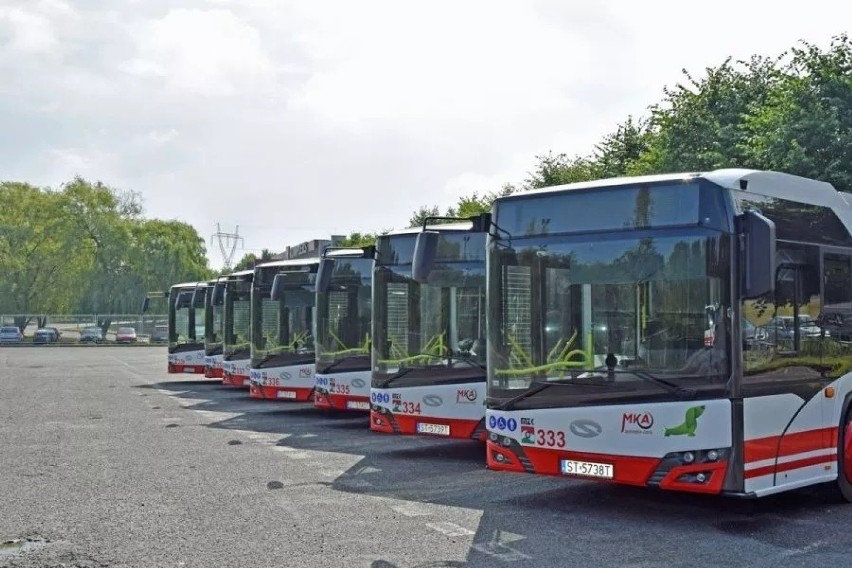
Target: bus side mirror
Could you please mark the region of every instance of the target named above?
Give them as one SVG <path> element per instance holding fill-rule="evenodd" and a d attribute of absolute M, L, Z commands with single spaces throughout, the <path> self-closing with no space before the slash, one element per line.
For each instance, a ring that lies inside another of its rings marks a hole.
<path fill-rule="evenodd" d="M 191 300 L 191 307 L 196 308 L 203 308 L 205 303 L 205 295 L 206 290 L 203 288 L 195 288 L 192 293 Z"/>
<path fill-rule="evenodd" d="M 147 297 L 145 297 L 142 302 L 142 304 L 140 309 L 140 313 L 145 313 L 148 311 L 149 307 L 150 299 Z"/>
<path fill-rule="evenodd" d="M 316 285 L 315 287 L 317 292 L 326 292 L 330 285 L 335 263 L 334 259 L 330 258 L 324 258 L 320 260 L 316 276 Z"/>
<path fill-rule="evenodd" d="M 283 274 L 276 274 L 273 281 L 270 296 L 273 301 L 277 301 L 280 299 L 285 286 L 285 279 Z"/>
<path fill-rule="evenodd" d="M 744 299 L 756 298 L 774 292 L 776 271 L 776 238 L 775 223 L 753 209 L 744 212 L 742 224 L 745 242 L 744 253 L 742 295 Z"/>
<path fill-rule="evenodd" d="M 175 310 L 189 307 L 191 305 L 192 293 L 188 292 L 180 292 L 177 296 L 175 302 Z"/>
<path fill-rule="evenodd" d="M 440 233 L 436 231 L 424 231 L 418 234 L 415 245 L 412 264 L 412 277 L 414 281 L 424 283 L 428 281 L 428 278 L 434 266 L 437 255 Z"/>
<path fill-rule="evenodd" d="M 215 306 L 224 304 L 224 298 L 225 284 L 222 282 L 217 282 L 214 286 L 211 299 L 211 304 Z"/>

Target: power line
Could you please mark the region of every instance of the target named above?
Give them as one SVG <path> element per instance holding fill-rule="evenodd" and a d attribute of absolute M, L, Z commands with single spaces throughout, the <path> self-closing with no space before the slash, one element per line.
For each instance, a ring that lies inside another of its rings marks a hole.
<path fill-rule="evenodd" d="M 236 226 L 235 233 L 229 233 L 222 231 L 219 223 L 217 223 L 217 230 L 211 237 L 211 244 L 216 238 L 223 260 L 223 266 L 225 270 L 231 270 L 233 259 L 239 243 L 244 244 L 244 240 L 239 234 L 239 226 Z"/>

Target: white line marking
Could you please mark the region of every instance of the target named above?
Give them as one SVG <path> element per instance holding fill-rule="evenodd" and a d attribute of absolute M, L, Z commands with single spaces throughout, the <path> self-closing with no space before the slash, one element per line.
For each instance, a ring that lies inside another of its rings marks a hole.
<path fill-rule="evenodd" d="M 392 507 L 392 510 L 407 517 L 428 516 L 432 513 L 425 507 L 416 503 L 407 503 Z"/>
<path fill-rule="evenodd" d="M 451 522 L 440 522 L 436 523 L 427 523 L 426 526 L 432 530 L 448 536 L 457 536 L 455 537 L 474 535 L 475 532 Z"/>

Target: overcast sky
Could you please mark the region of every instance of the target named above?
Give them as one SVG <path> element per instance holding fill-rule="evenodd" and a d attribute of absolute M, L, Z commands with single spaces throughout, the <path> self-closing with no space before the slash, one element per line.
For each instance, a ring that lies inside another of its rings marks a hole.
<path fill-rule="evenodd" d="M 731 57 L 780 53 L 802 39 L 824 45 L 852 23 L 852 2 L 667 1 L 335 0 L 0 0 L 0 178 L 56 187 L 77 175 L 143 194 L 147 216 L 187 220 L 207 239 L 213 266 L 222 261 L 209 239 L 218 221 L 226 231 L 239 225 L 247 249 L 281 249 L 310 238 L 404 226 L 413 210 L 424 204 L 448 205 L 467 192 L 495 190 L 504 183 L 522 181 L 542 152 L 583 153 L 629 114 L 640 115 L 661 98 L 663 88 L 680 80 L 682 67 L 696 73 Z"/>

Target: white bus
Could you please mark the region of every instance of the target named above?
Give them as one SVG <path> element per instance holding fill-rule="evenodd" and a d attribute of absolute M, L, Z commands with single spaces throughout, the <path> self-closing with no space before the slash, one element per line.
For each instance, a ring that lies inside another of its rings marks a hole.
<path fill-rule="evenodd" d="M 316 302 L 317 316 L 316 367 L 314 405 L 318 408 L 332 410 L 370 412 L 370 382 L 371 378 L 370 341 L 372 314 L 372 283 L 375 246 L 360 248 L 327 248 L 323 253 L 317 275 L 317 295 Z"/>
<path fill-rule="evenodd" d="M 218 302 L 220 295 L 223 306 L 222 321 L 222 384 L 239 387 L 249 387 L 251 311 L 251 292 L 254 270 L 242 270 L 220 278 L 217 283 L 215 295 Z"/>
<path fill-rule="evenodd" d="M 378 236 L 374 278 L 371 410 L 370 426 L 373 431 L 400 434 L 422 434 L 465 439 L 484 439 L 486 370 L 485 325 L 485 239 L 489 215 L 450 224 L 428 226 L 428 233 L 418 228 Z M 416 243 L 421 235 L 434 236 L 431 272 L 422 278 L 411 270 Z"/>
<path fill-rule="evenodd" d="M 835 314 L 852 313 L 852 208 L 846 197 L 827 183 L 774 172 L 721 169 L 713 172 L 601 180 L 500 197 L 495 203 L 489 245 L 489 355 L 487 464 L 493 469 L 595 479 L 670 490 L 758 497 L 813 484 L 831 483 L 846 500 L 852 500 L 852 347 L 830 328 Z"/>
<path fill-rule="evenodd" d="M 204 306 L 197 307 L 192 304 L 196 288 L 200 286 L 207 286 L 206 282 L 188 282 L 171 286 L 169 291 L 168 306 L 168 334 L 169 338 L 168 353 L 168 373 L 184 373 L 203 374 L 205 370 L 204 324 Z"/>
<path fill-rule="evenodd" d="M 251 398 L 275 399 L 305 402 L 312 399 L 315 384 L 314 311 L 316 297 L 315 282 L 319 258 L 273 261 L 256 266 L 254 272 L 251 297 L 251 341 L 250 394 Z"/>

